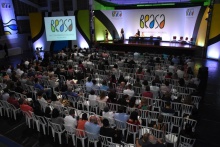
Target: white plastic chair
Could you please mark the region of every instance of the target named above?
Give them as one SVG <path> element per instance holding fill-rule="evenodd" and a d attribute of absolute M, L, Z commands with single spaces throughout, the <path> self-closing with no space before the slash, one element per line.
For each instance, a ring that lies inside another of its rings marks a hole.
<path fill-rule="evenodd" d="M 29 113 L 30 113 L 32 117 L 33 128 L 34 130 L 34 122 L 36 124 L 37 130 L 38 131 L 40 132 L 39 123 L 38 117 L 35 116 L 34 112 L 29 111 Z"/>
<path fill-rule="evenodd" d="M 3 113 L 4 107 L 1 101 L 0 102 L 0 115 L 3 116 Z"/>
<path fill-rule="evenodd" d="M 80 139 L 82 144 L 82 147 L 85 147 L 85 140 L 87 137 L 84 130 L 76 129 L 75 134 L 77 139 Z M 77 140 L 76 142 L 76 147 L 77 147 Z"/>
<path fill-rule="evenodd" d="M 71 136 L 72 138 L 73 146 L 77 145 L 76 144 L 75 133 L 75 128 L 74 128 L 71 126 L 70 126 L 64 124 L 65 129 L 67 134 L 66 139 L 68 144 L 68 137 Z"/>
<path fill-rule="evenodd" d="M 126 123 L 119 120 L 115 119 L 116 128 L 119 130 L 122 130 L 123 137 L 125 135 L 125 131 L 127 128 L 126 127 Z"/>
<path fill-rule="evenodd" d="M 180 138 L 179 147 L 193 147 L 196 139 L 188 138 L 181 135 L 180 134 Z"/>
<path fill-rule="evenodd" d="M 193 101 L 193 103 L 196 107 L 198 109 L 200 101 L 201 101 L 201 96 L 191 96 L 191 97 Z"/>
<path fill-rule="evenodd" d="M 193 107 L 193 105 L 182 104 L 182 118 L 184 114 L 190 115 L 192 111 Z"/>
<path fill-rule="evenodd" d="M 197 124 L 197 120 L 186 118 L 184 118 L 184 122 L 183 129 L 185 129 L 185 126 L 187 123 L 191 125 L 192 127 L 192 131 L 195 132 L 195 129 Z"/>
<path fill-rule="evenodd" d="M 86 134 L 88 138 L 88 142 L 87 146 L 89 147 L 91 142 L 92 143 L 94 144 L 94 147 L 97 147 L 97 144 L 99 140 L 98 139 L 96 134 L 90 133 L 85 131 Z"/>
<path fill-rule="evenodd" d="M 141 138 L 145 133 L 149 133 L 150 132 L 150 128 L 145 126 L 139 126 L 139 138 Z"/>
<path fill-rule="evenodd" d="M 20 108 L 16 108 L 14 105 L 10 104 L 8 104 L 8 105 L 10 109 L 11 114 L 12 112 L 11 117 L 14 116 L 15 121 L 17 117 L 16 118 L 17 113 L 20 113 Z"/>
<path fill-rule="evenodd" d="M 160 113 L 155 111 L 148 111 L 147 123 L 146 121 L 147 125 L 150 124 L 151 124 L 152 120 L 153 121 L 157 123 L 158 122 L 158 118 Z"/>
<path fill-rule="evenodd" d="M 106 102 L 98 101 L 97 100 L 98 104 L 99 112 L 100 115 L 101 111 L 103 111 L 106 106 L 107 106 Z"/>
<path fill-rule="evenodd" d="M 150 129 L 149 133 L 153 135 L 157 138 L 160 139 L 164 139 L 164 131 L 153 128 L 150 128 Z"/>
<path fill-rule="evenodd" d="M 179 134 L 182 127 L 183 119 L 182 117 L 172 116 L 171 121 L 171 133 L 173 130 L 174 125 L 176 127 L 178 127 L 178 134 Z"/>
<path fill-rule="evenodd" d="M 25 116 L 26 122 L 26 123 L 29 127 L 30 129 L 31 127 L 31 122 L 33 119 L 30 113 L 25 111 L 22 111 L 23 115 Z"/>
<path fill-rule="evenodd" d="M 128 143 L 122 142 L 123 145 L 121 146 L 126 147 L 135 147 L 135 144 Z"/>
<path fill-rule="evenodd" d="M 112 141 L 112 137 L 109 137 L 101 135 L 99 136 L 100 138 L 101 146 L 104 147 L 109 147 L 111 145 Z"/>
<path fill-rule="evenodd" d="M 179 134 L 168 132 L 166 132 L 165 139 L 166 142 L 174 145 L 173 146 L 173 147 L 177 147 L 178 135 Z"/>
<path fill-rule="evenodd" d="M 179 117 L 180 115 L 180 113 L 182 109 L 182 103 L 172 102 L 171 104 L 171 108 L 175 110 L 175 112 L 179 113 L 178 114 Z"/>
<path fill-rule="evenodd" d="M 113 103 L 107 103 L 107 105 L 110 111 L 117 112 L 119 107 L 121 106 L 121 105 Z"/>
<path fill-rule="evenodd" d="M 55 142 L 55 133 L 59 134 L 58 135 L 60 145 L 61 143 L 62 145 L 62 141 L 61 136 L 63 132 L 64 134 L 65 129 L 62 129 L 62 126 L 59 124 L 53 123 L 49 121 L 50 127 L 51 125 L 52 133 L 54 140 Z"/>
<path fill-rule="evenodd" d="M 47 124 L 47 128 L 48 134 L 49 136 L 49 133 L 51 126 L 49 122 L 51 122 L 51 118 L 44 117 L 45 120 Z"/>
<path fill-rule="evenodd" d="M 8 102 L 3 100 L 0 100 L 0 101 L 2 104 L 3 109 L 4 111 L 4 115 L 6 112 L 8 118 L 9 116 L 10 118 L 10 109 L 11 109 Z"/>
<path fill-rule="evenodd" d="M 126 123 L 127 125 L 127 130 L 126 141 L 127 139 L 129 134 L 133 134 L 133 140 L 135 144 L 136 136 L 139 132 L 138 133 L 139 129 L 138 127 L 140 126 L 128 123 Z"/>
<path fill-rule="evenodd" d="M 46 108 L 49 104 L 40 100 L 38 100 L 39 103 L 41 107 L 41 109 L 44 113 Z"/>
<path fill-rule="evenodd" d="M 47 123 L 44 118 L 44 117 L 36 115 L 35 116 L 38 120 L 39 130 L 38 130 L 40 133 L 40 126 L 42 126 L 43 132 L 45 136 L 46 134 L 46 129 Z"/>

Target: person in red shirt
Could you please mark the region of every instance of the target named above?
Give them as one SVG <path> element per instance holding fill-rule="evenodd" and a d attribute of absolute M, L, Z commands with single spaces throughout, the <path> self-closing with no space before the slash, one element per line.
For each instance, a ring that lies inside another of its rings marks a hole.
<path fill-rule="evenodd" d="M 29 111 L 33 112 L 33 109 L 24 98 L 20 98 L 19 100 L 20 106 L 21 111 L 29 112 Z"/>
<path fill-rule="evenodd" d="M 153 98 L 153 94 L 150 90 L 150 87 L 147 85 L 144 92 L 142 94 L 143 97 L 146 97 Z"/>
<path fill-rule="evenodd" d="M 19 108 L 20 107 L 18 101 L 14 96 L 14 92 L 11 92 L 9 95 L 9 99 L 8 97 L 7 102 L 13 105 L 17 108 Z"/>

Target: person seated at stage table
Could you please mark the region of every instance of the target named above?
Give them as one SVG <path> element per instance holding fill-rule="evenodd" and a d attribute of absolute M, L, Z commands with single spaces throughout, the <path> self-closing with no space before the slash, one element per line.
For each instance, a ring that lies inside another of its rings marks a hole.
<path fill-rule="evenodd" d="M 138 28 L 136 35 L 135 33 L 135 37 L 139 37 L 140 36 L 140 32 Z"/>
<path fill-rule="evenodd" d="M 144 32 L 142 32 L 141 37 L 145 37 L 144 34 Z"/>

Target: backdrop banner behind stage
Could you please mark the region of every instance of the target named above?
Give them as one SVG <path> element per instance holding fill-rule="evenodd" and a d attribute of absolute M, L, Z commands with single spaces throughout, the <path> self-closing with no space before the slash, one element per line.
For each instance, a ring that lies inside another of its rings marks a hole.
<path fill-rule="evenodd" d="M 199 7 L 177 8 L 155 9 L 150 9 L 128 10 L 113 10 L 95 11 L 95 32 L 96 40 L 99 41 L 104 40 L 104 30 L 106 29 L 111 33 L 109 39 L 116 39 L 120 38 L 120 32 L 122 27 L 124 30 L 125 39 L 127 39 L 131 36 L 134 36 L 137 32 L 138 28 L 140 31 L 140 36 L 152 36 L 156 37 L 161 36 L 163 41 L 168 41 L 172 40 L 173 36 L 177 36 L 177 40 L 179 40 L 180 36 L 191 38 L 195 32 L 194 32 L 196 27 L 199 28 L 199 26 L 196 26 L 196 21 L 198 20 L 199 14 L 201 6 L 197 6 Z"/>

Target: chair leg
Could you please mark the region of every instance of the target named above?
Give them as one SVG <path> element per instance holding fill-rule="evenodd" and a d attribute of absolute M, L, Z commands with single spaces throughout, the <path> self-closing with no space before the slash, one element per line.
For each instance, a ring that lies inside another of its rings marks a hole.
<path fill-rule="evenodd" d="M 136 134 L 133 134 L 133 137 L 134 141 L 133 139 L 135 145 Z"/>
<path fill-rule="evenodd" d="M 43 130 L 44 134 L 45 136 L 46 134 L 45 126 L 42 125 Z M 40 125 L 39 128 L 40 130 Z"/>
<path fill-rule="evenodd" d="M 59 141 L 60 144 L 62 144 L 61 133 L 58 133 Z"/>
<path fill-rule="evenodd" d="M 82 147 L 85 147 L 85 140 L 83 139 L 81 140 L 82 144 Z"/>
<path fill-rule="evenodd" d="M 76 140 L 75 142 L 75 136 L 73 134 L 72 137 L 73 144 L 75 147 L 76 142 L 75 144 Z"/>
<path fill-rule="evenodd" d="M 68 145 L 68 139 L 69 135 L 67 133 L 66 136 L 66 141 Z"/>
<path fill-rule="evenodd" d="M 127 132 L 126 138 L 126 142 L 128 137 L 129 132 Z"/>

